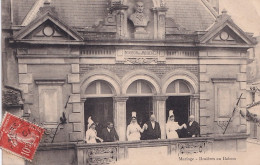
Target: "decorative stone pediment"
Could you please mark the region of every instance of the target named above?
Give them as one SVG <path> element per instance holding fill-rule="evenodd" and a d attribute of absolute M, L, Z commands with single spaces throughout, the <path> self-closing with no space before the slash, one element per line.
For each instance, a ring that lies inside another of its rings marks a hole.
<path fill-rule="evenodd" d="M 40 17 L 39 17 L 22 29 L 14 36 L 14 40 L 39 41 L 37 42 L 41 43 L 39 42 L 50 41 L 57 41 L 62 44 L 62 41 L 80 41 L 84 39 L 78 34 L 78 33 L 68 26 L 63 22 L 55 15 L 54 15 L 50 12 L 47 11 L 45 14 Z"/>
<path fill-rule="evenodd" d="M 200 43 L 203 44 L 226 45 L 249 45 L 247 46 L 256 44 L 256 42 L 252 36 L 251 34 L 246 33 L 236 25 L 226 11 L 223 11 L 221 15 L 217 18 L 216 22 L 209 28 L 206 34 L 199 38 Z"/>

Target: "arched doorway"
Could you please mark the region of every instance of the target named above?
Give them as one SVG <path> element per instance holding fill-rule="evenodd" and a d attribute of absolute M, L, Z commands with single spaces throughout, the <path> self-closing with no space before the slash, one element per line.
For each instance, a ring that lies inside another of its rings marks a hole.
<path fill-rule="evenodd" d="M 187 81 L 179 79 L 177 79 L 169 84 L 166 90 L 166 94 L 168 97 L 168 99 L 166 101 L 166 121 L 168 118 L 169 114 L 169 110 L 174 110 L 175 120 L 181 125 L 188 122 L 188 118 L 191 113 L 190 102 L 191 97 L 192 95 L 192 91 L 193 91 L 191 86 Z M 180 138 L 185 137 L 185 130 L 180 130 L 178 133 Z"/>
<path fill-rule="evenodd" d="M 107 82 L 103 80 L 96 80 L 92 82 L 87 86 L 87 87 L 84 94 L 85 94 L 86 100 L 84 103 L 84 114 L 85 126 L 85 130 L 87 130 L 88 119 L 90 115 L 94 121 L 94 122 L 98 124 L 97 129 L 98 135 L 104 126 L 105 127 L 107 122 L 113 122 L 113 101 L 114 91 L 111 85 Z"/>
<path fill-rule="evenodd" d="M 145 80 L 136 80 L 130 84 L 126 91 L 126 93 L 129 97 L 126 103 L 126 119 L 127 125 L 129 124 L 131 119 L 131 115 L 132 111 L 135 111 L 137 114 L 137 120 L 138 122 L 141 126 L 150 119 L 149 118 L 150 115 L 153 111 L 153 103 L 152 96 L 156 93 L 152 85 L 152 84 Z"/>

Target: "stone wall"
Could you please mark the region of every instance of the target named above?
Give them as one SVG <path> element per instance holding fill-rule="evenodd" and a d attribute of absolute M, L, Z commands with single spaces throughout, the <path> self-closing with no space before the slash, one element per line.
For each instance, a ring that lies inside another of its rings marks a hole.
<path fill-rule="evenodd" d="M 244 93 L 238 106 L 241 108 L 246 108 L 246 91 L 246 56 L 244 51 L 231 50 L 225 49 L 227 50 L 206 50 L 200 52 L 200 113 L 201 135 L 209 135 L 213 134 L 218 135 L 222 135 L 230 117 L 232 116 L 232 112 L 239 97 L 241 93 Z M 246 133 L 246 121 L 242 118 L 238 112 L 236 112 L 230 123 L 226 132 L 226 134 L 235 134 Z M 220 96 L 221 93 L 226 93 L 225 96 Z M 218 93 L 219 89 L 222 92 Z M 227 93 L 225 91 L 229 91 Z"/>

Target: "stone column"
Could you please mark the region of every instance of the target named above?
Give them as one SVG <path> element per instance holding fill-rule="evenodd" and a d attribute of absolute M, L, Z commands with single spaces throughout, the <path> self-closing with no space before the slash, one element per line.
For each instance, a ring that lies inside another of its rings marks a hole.
<path fill-rule="evenodd" d="M 166 30 L 165 32 L 166 26 L 166 11 L 169 9 L 165 7 L 159 7 L 157 8 L 153 8 L 152 10 L 154 13 L 154 39 L 165 39 L 165 34 Z"/>
<path fill-rule="evenodd" d="M 126 139 L 126 102 L 128 98 L 128 97 L 123 96 L 121 97 L 114 97 L 114 122 L 115 128 L 119 136 L 119 140 L 121 141 L 125 141 Z"/>
<path fill-rule="evenodd" d="M 161 130 L 161 139 L 165 139 L 166 137 L 166 130 L 165 125 L 166 127 L 166 101 L 168 97 L 166 96 L 154 96 L 153 99 L 153 111 L 156 117 L 156 120 L 159 122 Z"/>
<path fill-rule="evenodd" d="M 199 112 L 199 95 L 198 94 L 192 95 L 190 99 L 191 99 L 190 103 L 191 103 L 190 109 L 191 107 L 190 111 L 190 115 L 194 115 L 195 117 L 195 121 L 199 122 L 199 115 L 200 117 Z"/>
<path fill-rule="evenodd" d="M 112 13 L 116 14 L 116 20 L 117 36 L 118 38 L 122 39 L 126 37 L 127 37 L 127 12 L 126 12 L 128 8 L 128 6 L 122 5 L 116 5 L 114 6 L 113 6 L 109 9 L 113 12 Z"/>

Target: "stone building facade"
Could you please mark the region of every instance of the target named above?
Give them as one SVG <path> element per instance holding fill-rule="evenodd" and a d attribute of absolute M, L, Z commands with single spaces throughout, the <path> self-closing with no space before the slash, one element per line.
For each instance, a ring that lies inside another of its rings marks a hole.
<path fill-rule="evenodd" d="M 46 130 L 42 143 L 43 152 L 39 151 L 35 159 L 38 163 L 47 157 L 56 161 L 52 153 L 59 155 L 69 155 L 63 160 L 63 164 L 83 163 L 78 158 L 83 152 L 74 153 L 72 144 L 82 143 L 84 139 L 88 117 L 93 116 L 95 122 L 113 121 L 121 142 L 126 140 L 126 127 L 132 110 L 137 111 L 138 120 L 145 122 L 152 111 L 155 115 L 162 129 L 162 139 L 166 139 L 165 128 L 168 111 L 173 108 L 177 120 L 182 123 L 186 123 L 191 113 L 200 124 L 202 138 L 215 138 L 214 144 L 216 151 L 224 146 L 231 150 L 242 151 L 246 150 L 246 120 L 236 113 L 225 134 L 223 132 L 231 115 L 234 106 L 241 93 L 246 92 L 248 49 L 254 47 L 256 42 L 252 35 L 241 30 L 232 20 L 225 10 L 218 15 L 218 1 L 199 0 L 195 1 L 185 0 L 142 0 L 142 9 L 138 14 L 141 22 L 140 26 L 129 19 L 138 9 L 134 0 L 122 1 L 118 0 L 83 0 L 73 1 L 65 0 L 61 1 L 57 0 L 48 1 L 40 0 L 13 0 L 4 2 L 4 6 L 9 6 L 11 13 L 5 17 L 6 23 L 4 37 L 6 41 L 3 52 L 9 60 L 3 61 L 3 65 L 7 70 L 5 76 L 18 75 L 18 80 L 12 79 L 4 83 L 19 87 L 23 94 L 23 117 L 31 121 L 42 125 Z M 64 111 L 69 122 L 58 128 L 57 135 L 54 134 Z M 246 99 L 243 95 L 239 105 L 241 109 L 246 108 Z M 51 147 L 58 148 L 66 153 L 59 152 Z M 54 144 L 50 143 L 55 135 Z M 146 17 L 146 23 L 142 22 Z"/>

